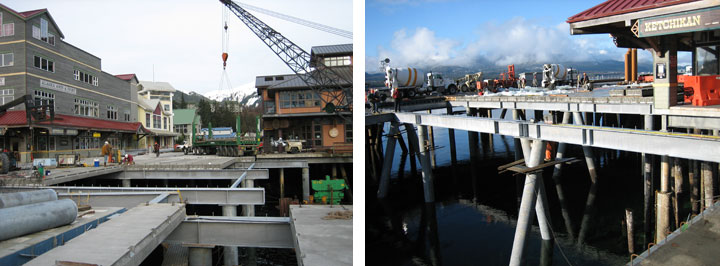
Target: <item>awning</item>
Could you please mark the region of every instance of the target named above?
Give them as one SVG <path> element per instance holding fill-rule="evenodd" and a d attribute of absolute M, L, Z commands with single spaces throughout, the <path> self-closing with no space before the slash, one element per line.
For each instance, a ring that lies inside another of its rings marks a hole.
<path fill-rule="evenodd" d="M 86 117 L 82 117 L 56 114 L 54 120 L 50 121 L 36 122 L 32 123 L 37 126 L 41 126 L 50 128 L 55 127 L 72 128 L 102 131 L 113 131 L 142 134 L 149 134 L 151 132 L 142 126 L 141 122 L 124 122 L 104 120 Z M 13 127 L 20 127 L 27 126 L 26 114 L 24 110 L 18 111 L 9 111 L 2 115 L 0 115 L 0 126 Z"/>
<path fill-rule="evenodd" d="M 149 132 L 150 130 L 150 135 L 155 136 L 169 136 L 176 137 L 180 135 L 179 133 L 176 133 L 164 130 L 148 129 Z"/>

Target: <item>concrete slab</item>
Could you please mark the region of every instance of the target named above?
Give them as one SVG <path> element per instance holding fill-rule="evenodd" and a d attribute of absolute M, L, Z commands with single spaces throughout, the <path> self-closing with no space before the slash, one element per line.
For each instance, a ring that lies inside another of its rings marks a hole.
<path fill-rule="evenodd" d="M 195 169 L 173 170 L 150 170 L 130 169 L 118 174 L 105 176 L 106 178 L 115 179 L 162 179 L 166 180 L 170 179 L 179 180 L 235 180 L 237 179 L 246 172 L 245 179 L 253 180 L 269 178 L 269 174 L 267 169 L 239 169 Z"/>
<path fill-rule="evenodd" d="M 353 205 L 336 205 L 332 206 L 326 205 L 291 205 L 290 209 L 291 227 L 293 234 L 296 253 L 298 260 L 298 265 L 316 265 L 320 266 L 327 265 L 352 265 L 353 246 L 352 243 L 352 219 L 329 219 L 325 218 L 329 213 L 337 211 L 353 211 Z"/>
<path fill-rule="evenodd" d="M 352 163 L 352 154 L 347 154 L 343 153 L 333 154 L 322 152 L 304 152 L 295 154 L 285 153 L 277 153 L 261 154 L 256 156 L 256 162 L 261 162 L 267 160 L 289 160 L 296 161 L 298 160 L 307 161 L 308 164 L 317 164 L 340 163 Z"/>
<path fill-rule="evenodd" d="M 163 153 L 157 158 L 155 154 L 143 155 L 134 157 L 135 165 L 127 166 L 127 169 L 135 169 L 140 170 L 144 169 L 148 170 L 159 169 L 223 169 L 235 163 L 238 158 L 232 157 L 223 157 L 212 155 L 185 155 L 181 152 L 173 152 L 169 153 Z"/>
<path fill-rule="evenodd" d="M 718 265 L 718 250 L 720 247 L 720 201 L 712 208 L 708 209 L 702 214 L 694 217 L 687 229 L 678 229 L 657 245 L 640 255 L 640 257 L 634 261 L 634 265 Z"/>
<path fill-rule="evenodd" d="M 185 209 L 183 204 L 151 204 L 137 206 L 101 225 L 96 229 L 89 231 L 78 237 L 30 261 L 27 265 L 55 265 L 55 261 L 65 261 L 103 265 L 139 265 L 185 218 Z"/>
<path fill-rule="evenodd" d="M 21 265 L 29 261 L 36 256 L 40 255 L 56 247 L 65 243 L 108 220 L 108 217 L 124 212 L 124 208 L 100 208 L 94 207 L 94 214 L 88 214 L 78 218 L 72 223 L 68 225 L 42 231 L 3 241 L 0 242 L 0 265 Z"/>

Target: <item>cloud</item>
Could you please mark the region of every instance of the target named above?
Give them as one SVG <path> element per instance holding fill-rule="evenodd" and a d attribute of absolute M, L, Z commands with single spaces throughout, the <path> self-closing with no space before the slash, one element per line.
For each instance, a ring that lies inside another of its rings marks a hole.
<path fill-rule="evenodd" d="M 438 66 L 469 66 L 483 61 L 499 66 L 511 64 L 536 64 L 563 62 L 602 60 L 622 60 L 622 56 L 625 50 L 616 48 L 607 35 L 596 35 L 574 36 L 569 35 L 569 26 L 564 23 L 552 26 L 544 26 L 531 22 L 519 16 L 500 23 L 490 22 L 481 25 L 471 32 L 476 38 L 464 44 L 453 39 L 436 37 L 435 32 L 425 27 L 419 27 L 412 32 L 402 29 L 395 32 L 388 48 L 381 46 L 377 47 L 377 57 L 370 56 L 366 58 L 366 72 L 378 72 L 378 61 L 390 57 L 393 66 L 413 66 L 423 68 Z"/>

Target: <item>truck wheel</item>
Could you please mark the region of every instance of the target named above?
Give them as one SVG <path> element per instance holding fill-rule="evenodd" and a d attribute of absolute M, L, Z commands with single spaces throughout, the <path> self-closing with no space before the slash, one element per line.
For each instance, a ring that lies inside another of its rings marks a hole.
<path fill-rule="evenodd" d="M 388 96 L 386 94 L 382 94 L 380 97 L 380 101 L 383 102 L 385 102 L 387 100 Z"/>
<path fill-rule="evenodd" d="M 416 93 L 415 89 L 411 89 L 407 91 L 407 96 L 411 98 L 415 97 L 417 93 Z"/>
<path fill-rule="evenodd" d="M 450 94 L 452 95 L 457 93 L 458 91 L 457 87 L 455 86 L 450 86 L 448 89 Z M 467 87 L 466 85 L 463 85 L 459 91 L 466 92 L 468 88 Z"/>
<path fill-rule="evenodd" d="M 7 174 L 9 171 L 10 165 L 10 161 L 8 156 L 6 153 L 2 153 L 1 155 L 0 153 L 0 174 Z"/>
<path fill-rule="evenodd" d="M 291 149 L 291 153 L 295 154 L 298 153 L 299 153 L 299 149 L 296 147 L 292 147 Z"/>

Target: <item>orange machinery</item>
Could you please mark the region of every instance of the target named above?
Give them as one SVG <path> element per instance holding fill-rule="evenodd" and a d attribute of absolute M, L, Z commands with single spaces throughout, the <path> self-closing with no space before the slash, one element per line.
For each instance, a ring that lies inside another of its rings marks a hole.
<path fill-rule="evenodd" d="M 684 101 L 687 103 L 692 103 L 692 105 L 697 106 L 720 105 L 720 75 L 712 75 L 710 76 L 684 76 L 684 82 L 685 94 Z"/>

